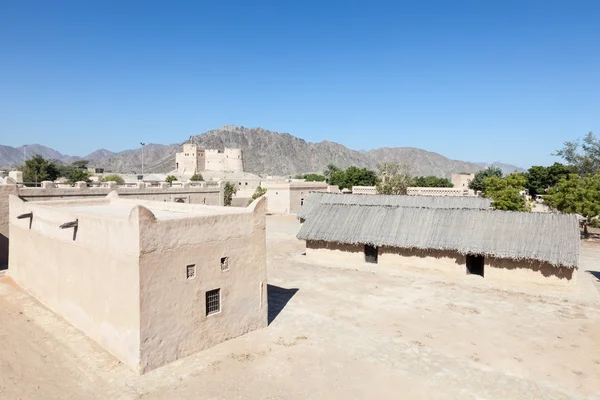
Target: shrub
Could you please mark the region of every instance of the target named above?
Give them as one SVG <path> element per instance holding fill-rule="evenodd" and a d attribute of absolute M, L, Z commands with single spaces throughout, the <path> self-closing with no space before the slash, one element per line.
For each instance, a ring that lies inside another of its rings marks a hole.
<path fill-rule="evenodd" d="M 168 184 L 172 185 L 172 182 L 177 181 L 177 178 L 175 176 L 171 175 L 170 175 L 165 178 L 165 182 L 170 183 Z"/>
<path fill-rule="evenodd" d="M 125 183 L 123 178 L 120 175 L 114 174 L 110 175 L 107 175 L 102 178 L 102 182 L 106 182 L 113 181 L 117 183 L 118 184 L 123 184 Z"/>
<path fill-rule="evenodd" d="M 249 206 L 253 201 L 267 193 L 267 189 L 260 186 L 258 186 L 255 190 L 255 191 L 248 203 Z"/>
<path fill-rule="evenodd" d="M 201 174 L 197 174 L 197 173 L 191 176 L 190 181 L 204 181 L 203 176 Z"/>

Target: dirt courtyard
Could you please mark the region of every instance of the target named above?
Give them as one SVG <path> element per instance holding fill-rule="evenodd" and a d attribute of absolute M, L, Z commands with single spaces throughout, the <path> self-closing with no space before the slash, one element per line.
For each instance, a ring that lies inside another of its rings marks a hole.
<path fill-rule="evenodd" d="M 5 278 L 0 278 L 0 399 L 328 399 L 600 399 L 600 281 L 600 243 L 587 243 L 583 246 L 577 287 L 573 290 L 547 290 L 525 285 L 511 289 L 495 286 L 480 277 L 465 275 L 464 280 L 449 279 L 432 270 L 383 269 L 376 266 L 336 266 L 309 264 L 303 255 L 304 243 L 294 238 L 300 224 L 292 217 L 268 216 L 269 327 L 229 341 L 141 376 L 132 372 L 90 340 L 35 301 Z"/>

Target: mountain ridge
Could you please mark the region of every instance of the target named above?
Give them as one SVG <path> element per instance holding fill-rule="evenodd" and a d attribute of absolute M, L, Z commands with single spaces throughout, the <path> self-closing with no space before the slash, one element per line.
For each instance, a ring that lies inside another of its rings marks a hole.
<path fill-rule="evenodd" d="M 318 142 L 310 142 L 286 132 L 280 133 L 260 128 L 247 128 L 242 126 L 226 125 L 189 138 L 192 143 L 205 148 L 223 149 L 226 147 L 242 149 L 244 157 L 244 167 L 246 171 L 262 175 L 276 175 L 281 176 L 323 171 L 328 164 L 333 164 L 343 169 L 352 165 L 374 169 L 378 163 L 387 161 L 404 162 L 411 165 L 415 175 L 432 175 L 448 177 L 453 173 L 478 171 L 490 165 L 498 165 L 505 173 L 524 170 L 513 165 L 501 163 L 470 162 L 450 159 L 438 153 L 412 147 L 383 147 L 378 149 L 356 151 L 336 142 L 325 140 Z M 79 159 L 89 159 L 94 166 L 121 173 L 141 172 L 141 148 L 113 152 L 106 149 L 99 149 L 83 157 L 64 155 L 52 148 L 41 145 L 27 145 L 27 155 L 38 154 L 67 164 Z M 191 142 L 187 140 L 176 144 L 147 144 L 144 148 L 144 172 L 171 172 L 175 166 L 175 153 L 181 149 L 181 145 Z M 16 148 L 0 145 L 0 167 L 23 163 L 23 147 Z"/>

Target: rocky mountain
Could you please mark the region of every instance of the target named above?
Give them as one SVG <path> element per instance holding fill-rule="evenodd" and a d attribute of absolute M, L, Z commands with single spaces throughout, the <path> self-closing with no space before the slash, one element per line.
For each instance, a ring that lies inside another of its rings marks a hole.
<path fill-rule="evenodd" d="M 31 144 L 26 146 L 22 146 L 15 148 L 13 147 L 0 145 L 0 166 L 6 167 L 13 165 L 22 164 L 25 156 L 28 158 L 34 155 L 39 155 L 47 159 L 55 160 L 64 163 L 70 163 L 80 159 L 80 157 L 64 155 L 54 149 L 38 144 Z"/>
<path fill-rule="evenodd" d="M 100 149 L 91 153 L 83 158 L 89 161 L 97 161 L 108 158 L 113 157 L 118 154 L 105 149 Z"/>
<path fill-rule="evenodd" d="M 279 133 L 259 128 L 249 128 L 234 126 L 224 126 L 190 138 L 191 142 L 203 147 L 212 149 L 241 148 L 243 152 L 245 170 L 256 174 L 285 176 L 299 173 L 322 172 L 329 163 L 345 168 L 352 165 L 375 169 L 378 162 L 391 161 L 404 162 L 412 166 L 415 174 L 422 175 L 432 175 L 449 177 L 452 173 L 465 172 L 474 172 L 484 168 L 489 164 L 451 160 L 439 154 L 415 148 L 384 148 L 367 151 L 356 151 L 334 142 L 326 141 L 311 143 L 287 133 Z M 104 149 L 96 151 L 83 158 L 90 160 L 92 165 L 104 168 L 108 171 L 128 173 L 141 171 L 142 150 L 139 148 L 115 153 Z M 175 153 L 181 149 L 182 143 L 169 145 L 149 144 L 144 147 L 144 163 L 146 172 L 171 172 L 175 166 Z M 0 146 L 0 165 L 22 164 L 23 156 L 22 148 L 14 148 L 7 146 Z M 71 162 L 78 158 L 63 155 L 47 147 L 36 145 L 31 145 L 27 147 L 28 155 L 37 154 L 65 162 Z M 523 169 L 510 165 L 495 163 L 506 172 Z"/>

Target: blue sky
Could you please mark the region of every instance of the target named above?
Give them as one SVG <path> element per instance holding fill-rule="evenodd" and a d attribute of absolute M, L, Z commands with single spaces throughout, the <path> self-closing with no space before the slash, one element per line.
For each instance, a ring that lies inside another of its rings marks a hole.
<path fill-rule="evenodd" d="M 229 123 L 290 133 L 309 141 L 333 140 L 354 149 L 407 146 L 438 152 L 448 157 L 471 161 L 503 161 L 526 167 L 535 164 L 550 164 L 558 159 L 549 155 L 566 141 L 593 131 L 600 134 L 600 2 L 596 1 L 347 1 L 164 1 L 0 1 L 0 144 L 15 146 L 38 142 L 67 154 L 84 155 L 101 147 L 116 151 L 135 147 L 140 143 L 179 143 L 188 137 Z"/>

